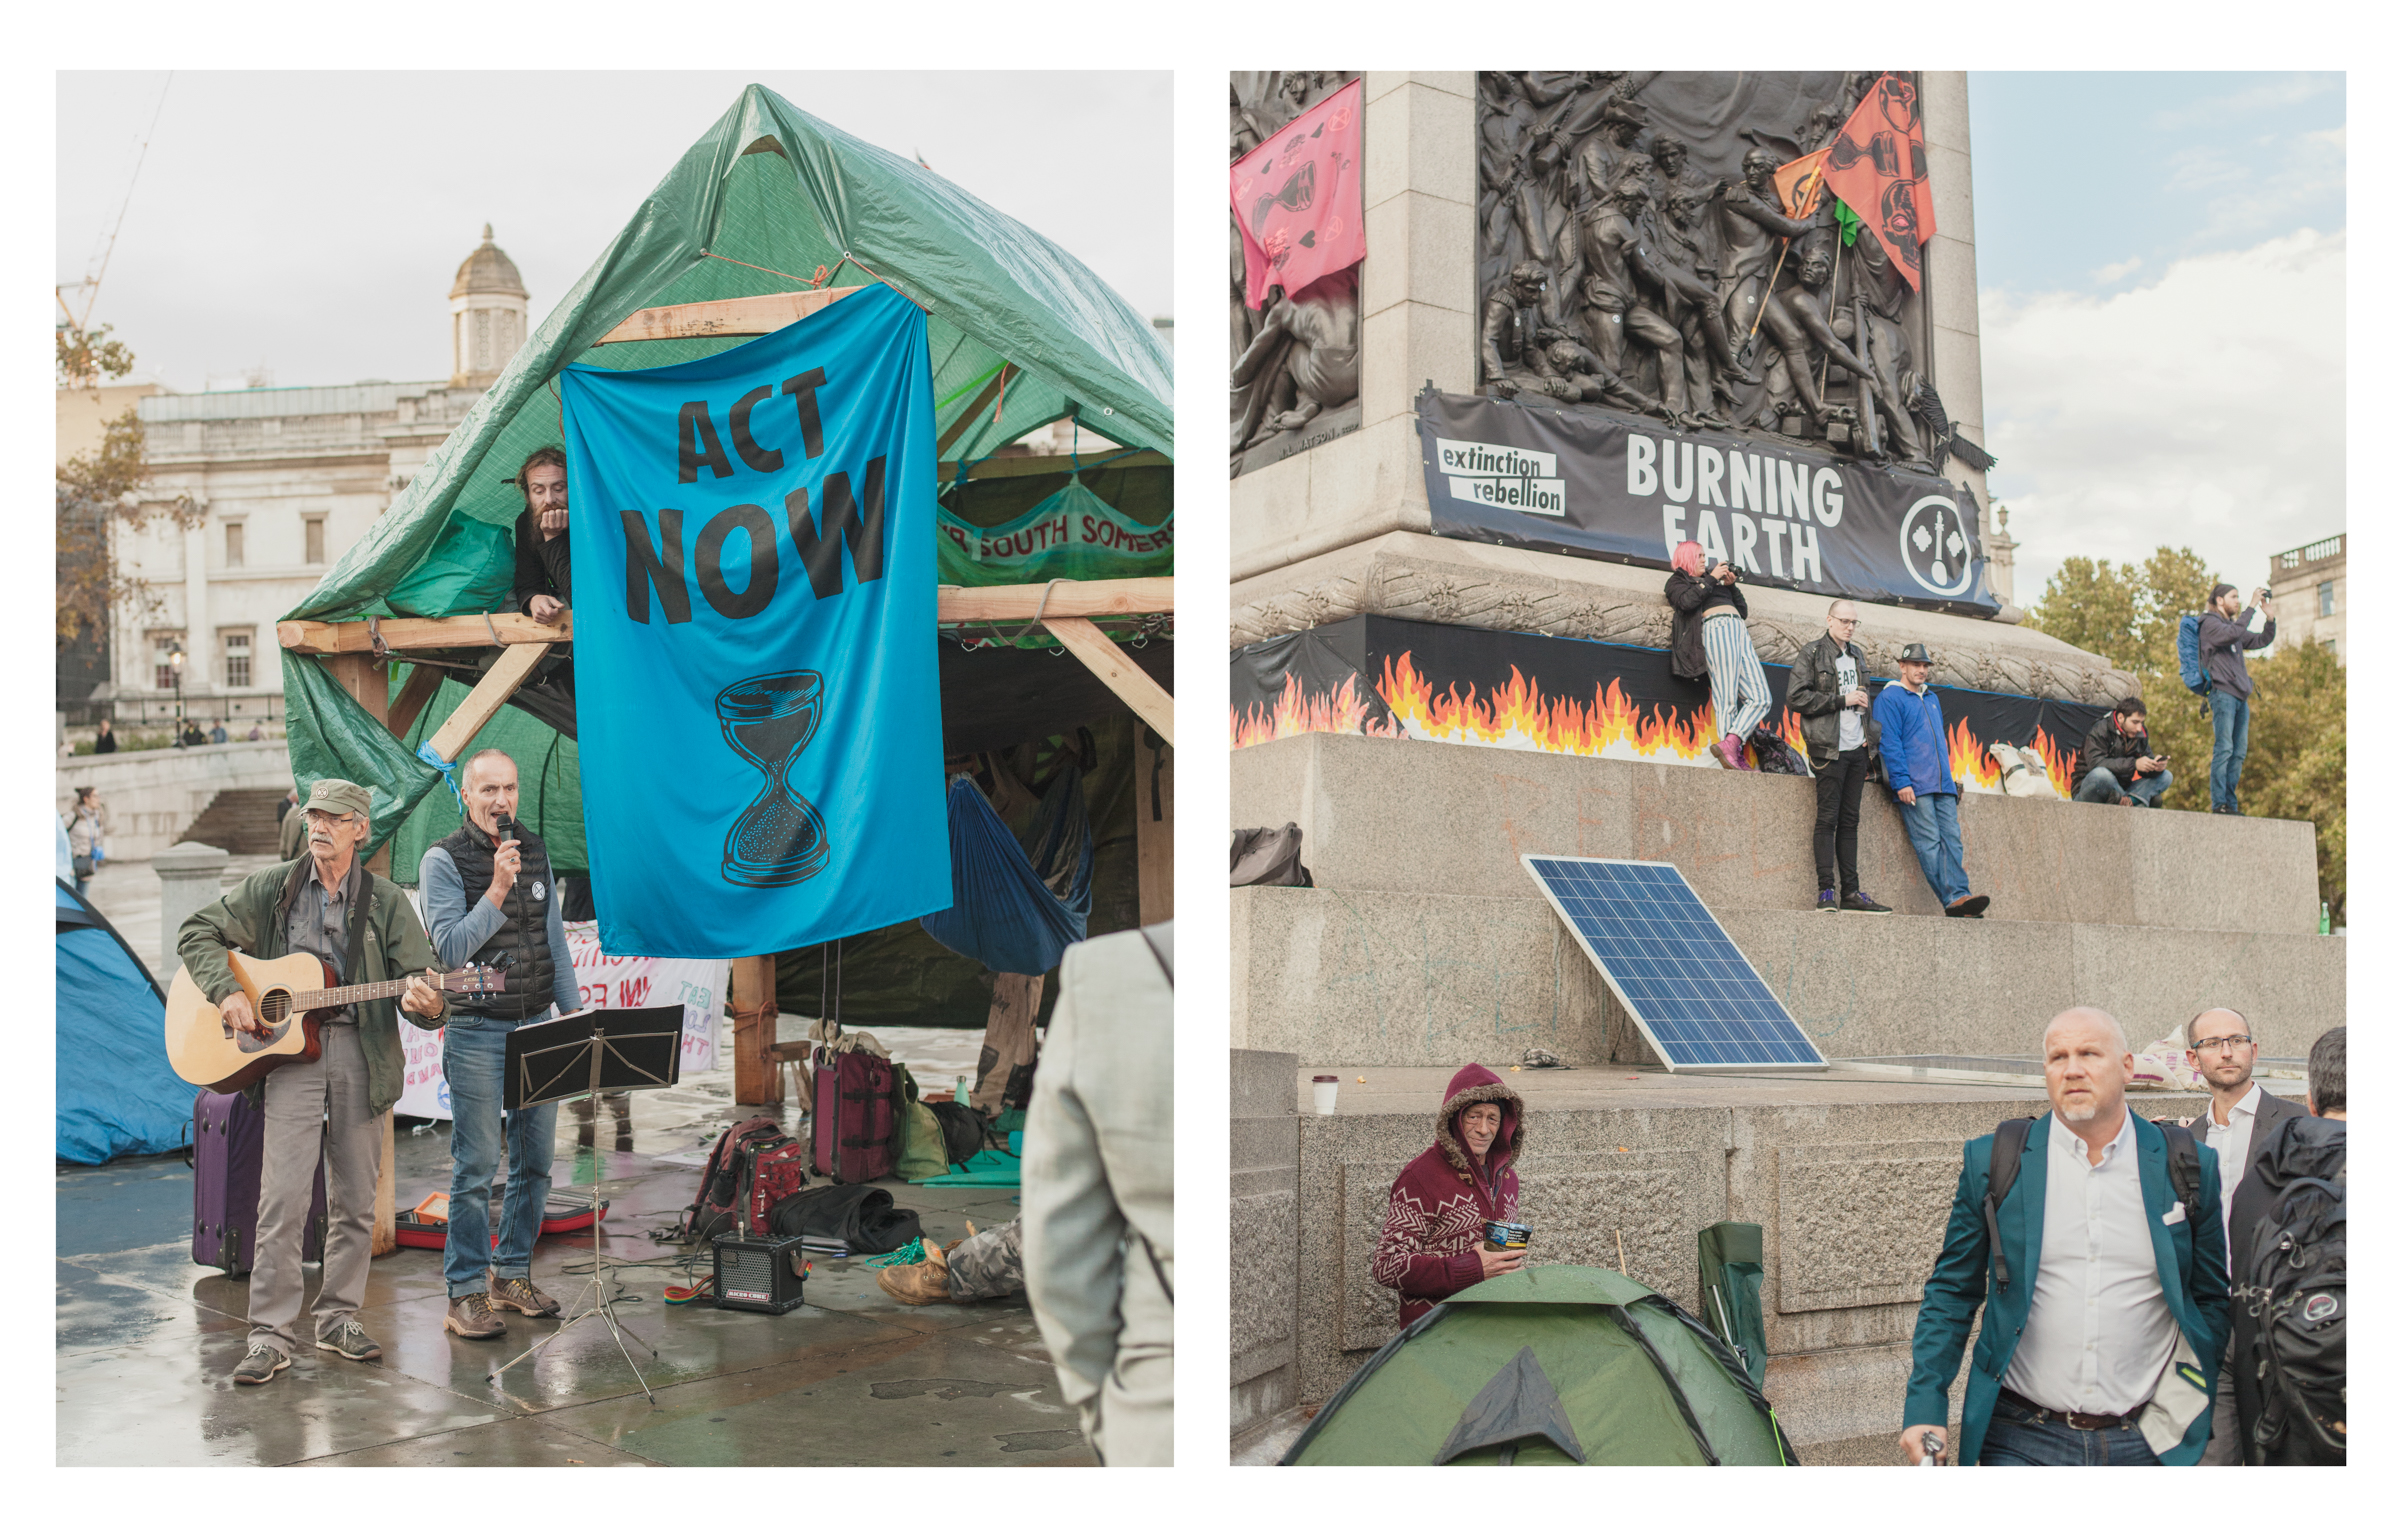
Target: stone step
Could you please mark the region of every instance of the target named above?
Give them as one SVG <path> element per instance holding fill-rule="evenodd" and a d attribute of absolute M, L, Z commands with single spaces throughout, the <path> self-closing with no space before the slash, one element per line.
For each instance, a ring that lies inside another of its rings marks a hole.
<path fill-rule="evenodd" d="M 278 789 L 233 789 L 218 792 L 182 835 L 182 840 L 219 847 L 232 854 L 275 854 L 279 847 L 281 800 L 284 792 Z"/>
<path fill-rule="evenodd" d="M 1518 898 L 1537 894 L 1520 856 L 1543 854 L 1673 861 L 1720 917 L 1742 910 L 1814 911 L 1815 782 L 1794 777 L 1432 742 L 1311 733 L 1240 749 L 1230 759 L 1234 826 L 1301 826 L 1304 860 L 1319 885 L 1349 892 L 1384 891 Z M 1992 896 L 1991 920 L 2316 935 L 2318 908 L 2313 824 L 1968 794 L 1959 809 L 1966 866 L 1975 890 Z M 1860 817 L 1859 876 L 1864 889 L 1902 914 L 1939 915 L 1888 792 L 1870 785 Z"/>
<path fill-rule="evenodd" d="M 1951 1054 L 2022 1056 L 2036 1051 L 2042 1026 L 2062 1008 L 2092 1003 L 2116 1015 L 2135 1047 L 2175 1032 L 2204 1006 L 2242 1009 L 2267 1056 L 2302 1057 L 2321 1032 L 2346 1021 L 2343 938 L 2031 920 L 2008 923 L 1909 916 L 1718 908 L 1719 921 L 1827 1057 Z M 1457 1064 L 1464 1061 L 1516 1062 L 1539 1045 L 1574 1063 L 1649 1060 L 1646 1044 L 1545 899 L 1320 888 L 1236 888 L 1231 899 L 1231 1045 L 1297 1054 L 1304 1063 Z"/>

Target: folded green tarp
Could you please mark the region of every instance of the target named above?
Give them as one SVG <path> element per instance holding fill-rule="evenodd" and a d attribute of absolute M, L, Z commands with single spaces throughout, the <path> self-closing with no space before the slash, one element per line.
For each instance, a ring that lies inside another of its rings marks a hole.
<path fill-rule="evenodd" d="M 1015 1188 L 1021 1185 L 1021 1158 L 993 1149 L 988 1149 L 979 1153 L 964 1166 L 964 1171 L 912 1182 L 930 1186 L 983 1187 Z"/>

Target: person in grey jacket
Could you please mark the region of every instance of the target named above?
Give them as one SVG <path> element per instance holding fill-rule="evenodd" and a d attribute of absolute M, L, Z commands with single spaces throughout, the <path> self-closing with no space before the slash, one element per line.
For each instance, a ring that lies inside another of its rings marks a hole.
<path fill-rule="evenodd" d="M 2276 626 L 2266 588 L 2255 590 L 2250 608 L 2241 608 L 2236 587 L 2221 582 L 2212 589 L 2209 611 L 2200 616 L 2198 639 L 2202 660 L 2211 680 L 2209 708 L 2215 730 L 2209 786 L 2212 813 L 2239 815 L 2238 784 L 2247 753 L 2252 685 L 2243 653 L 2265 649 L 2275 640 Z"/>
<path fill-rule="evenodd" d="M 513 821 L 518 802 L 518 768 L 505 752 L 490 748 L 470 758 L 461 771 L 467 824 L 426 851 L 418 871 L 427 929 L 445 967 L 508 962 L 502 992 L 455 999 L 441 1050 L 451 1100 L 453 1168 L 443 1270 L 450 1301 L 443 1328 L 465 1339 L 489 1339 L 505 1334 L 501 1309 L 536 1317 L 555 1316 L 559 1305 L 530 1278 L 530 1258 L 547 1202 L 555 1153 L 556 1102 L 513 1111 L 503 1109 L 507 1034 L 519 1025 L 577 1011 L 582 1005 L 566 941 L 555 878 L 540 838 Z M 504 1142 L 509 1172 L 496 1245 L 487 1212 Z"/>
<path fill-rule="evenodd" d="M 1857 862 L 1858 828 L 1862 795 L 1882 730 L 1873 716 L 1863 653 L 1853 641 L 1859 621 L 1856 605 L 1843 598 L 1829 607 L 1826 633 L 1803 649 L 1794 664 L 1787 685 L 1787 705 L 1799 715 L 1817 790 L 1814 848 L 1819 888 L 1817 910 L 1887 913 L 1891 910 L 1860 890 Z"/>
<path fill-rule="evenodd" d="M 1105 1465 L 1169 1466 L 1173 1460 L 1173 1288 L 1174 1258 L 1173 925 L 1166 923 L 1070 945 L 1061 963 L 1060 993 L 1028 1109 L 1022 1172 L 1023 1250 L 1028 1298 L 1068 1402 L 1076 1408 L 1096 1456 Z"/>

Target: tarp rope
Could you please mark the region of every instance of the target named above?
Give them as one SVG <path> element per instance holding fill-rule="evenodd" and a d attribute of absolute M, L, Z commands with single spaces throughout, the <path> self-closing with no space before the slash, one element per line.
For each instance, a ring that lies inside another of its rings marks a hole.
<path fill-rule="evenodd" d="M 463 794 L 454 776 L 457 763 L 443 760 L 435 749 L 433 743 L 429 740 L 419 746 L 416 753 L 418 759 L 437 769 L 450 789 L 463 812 Z"/>

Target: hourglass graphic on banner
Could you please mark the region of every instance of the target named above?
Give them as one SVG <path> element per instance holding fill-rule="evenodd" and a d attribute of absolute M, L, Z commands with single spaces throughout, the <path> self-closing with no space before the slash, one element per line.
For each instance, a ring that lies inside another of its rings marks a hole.
<path fill-rule="evenodd" d="M 822 815 L 792 785 L 792 776 L 819 723 L 823 706 L 822 678 L 818 672 L 802 670 L 753 677 L 726 687 L 716 697 L 715 708 L 728 744 L 763 775 L 765 783 L 758 796 L 736 819 L 726 838 L 722 874 L 729 883 L 755 887 L 793 886 L 817 874 L 829 860 L 830 848 Z"/>

